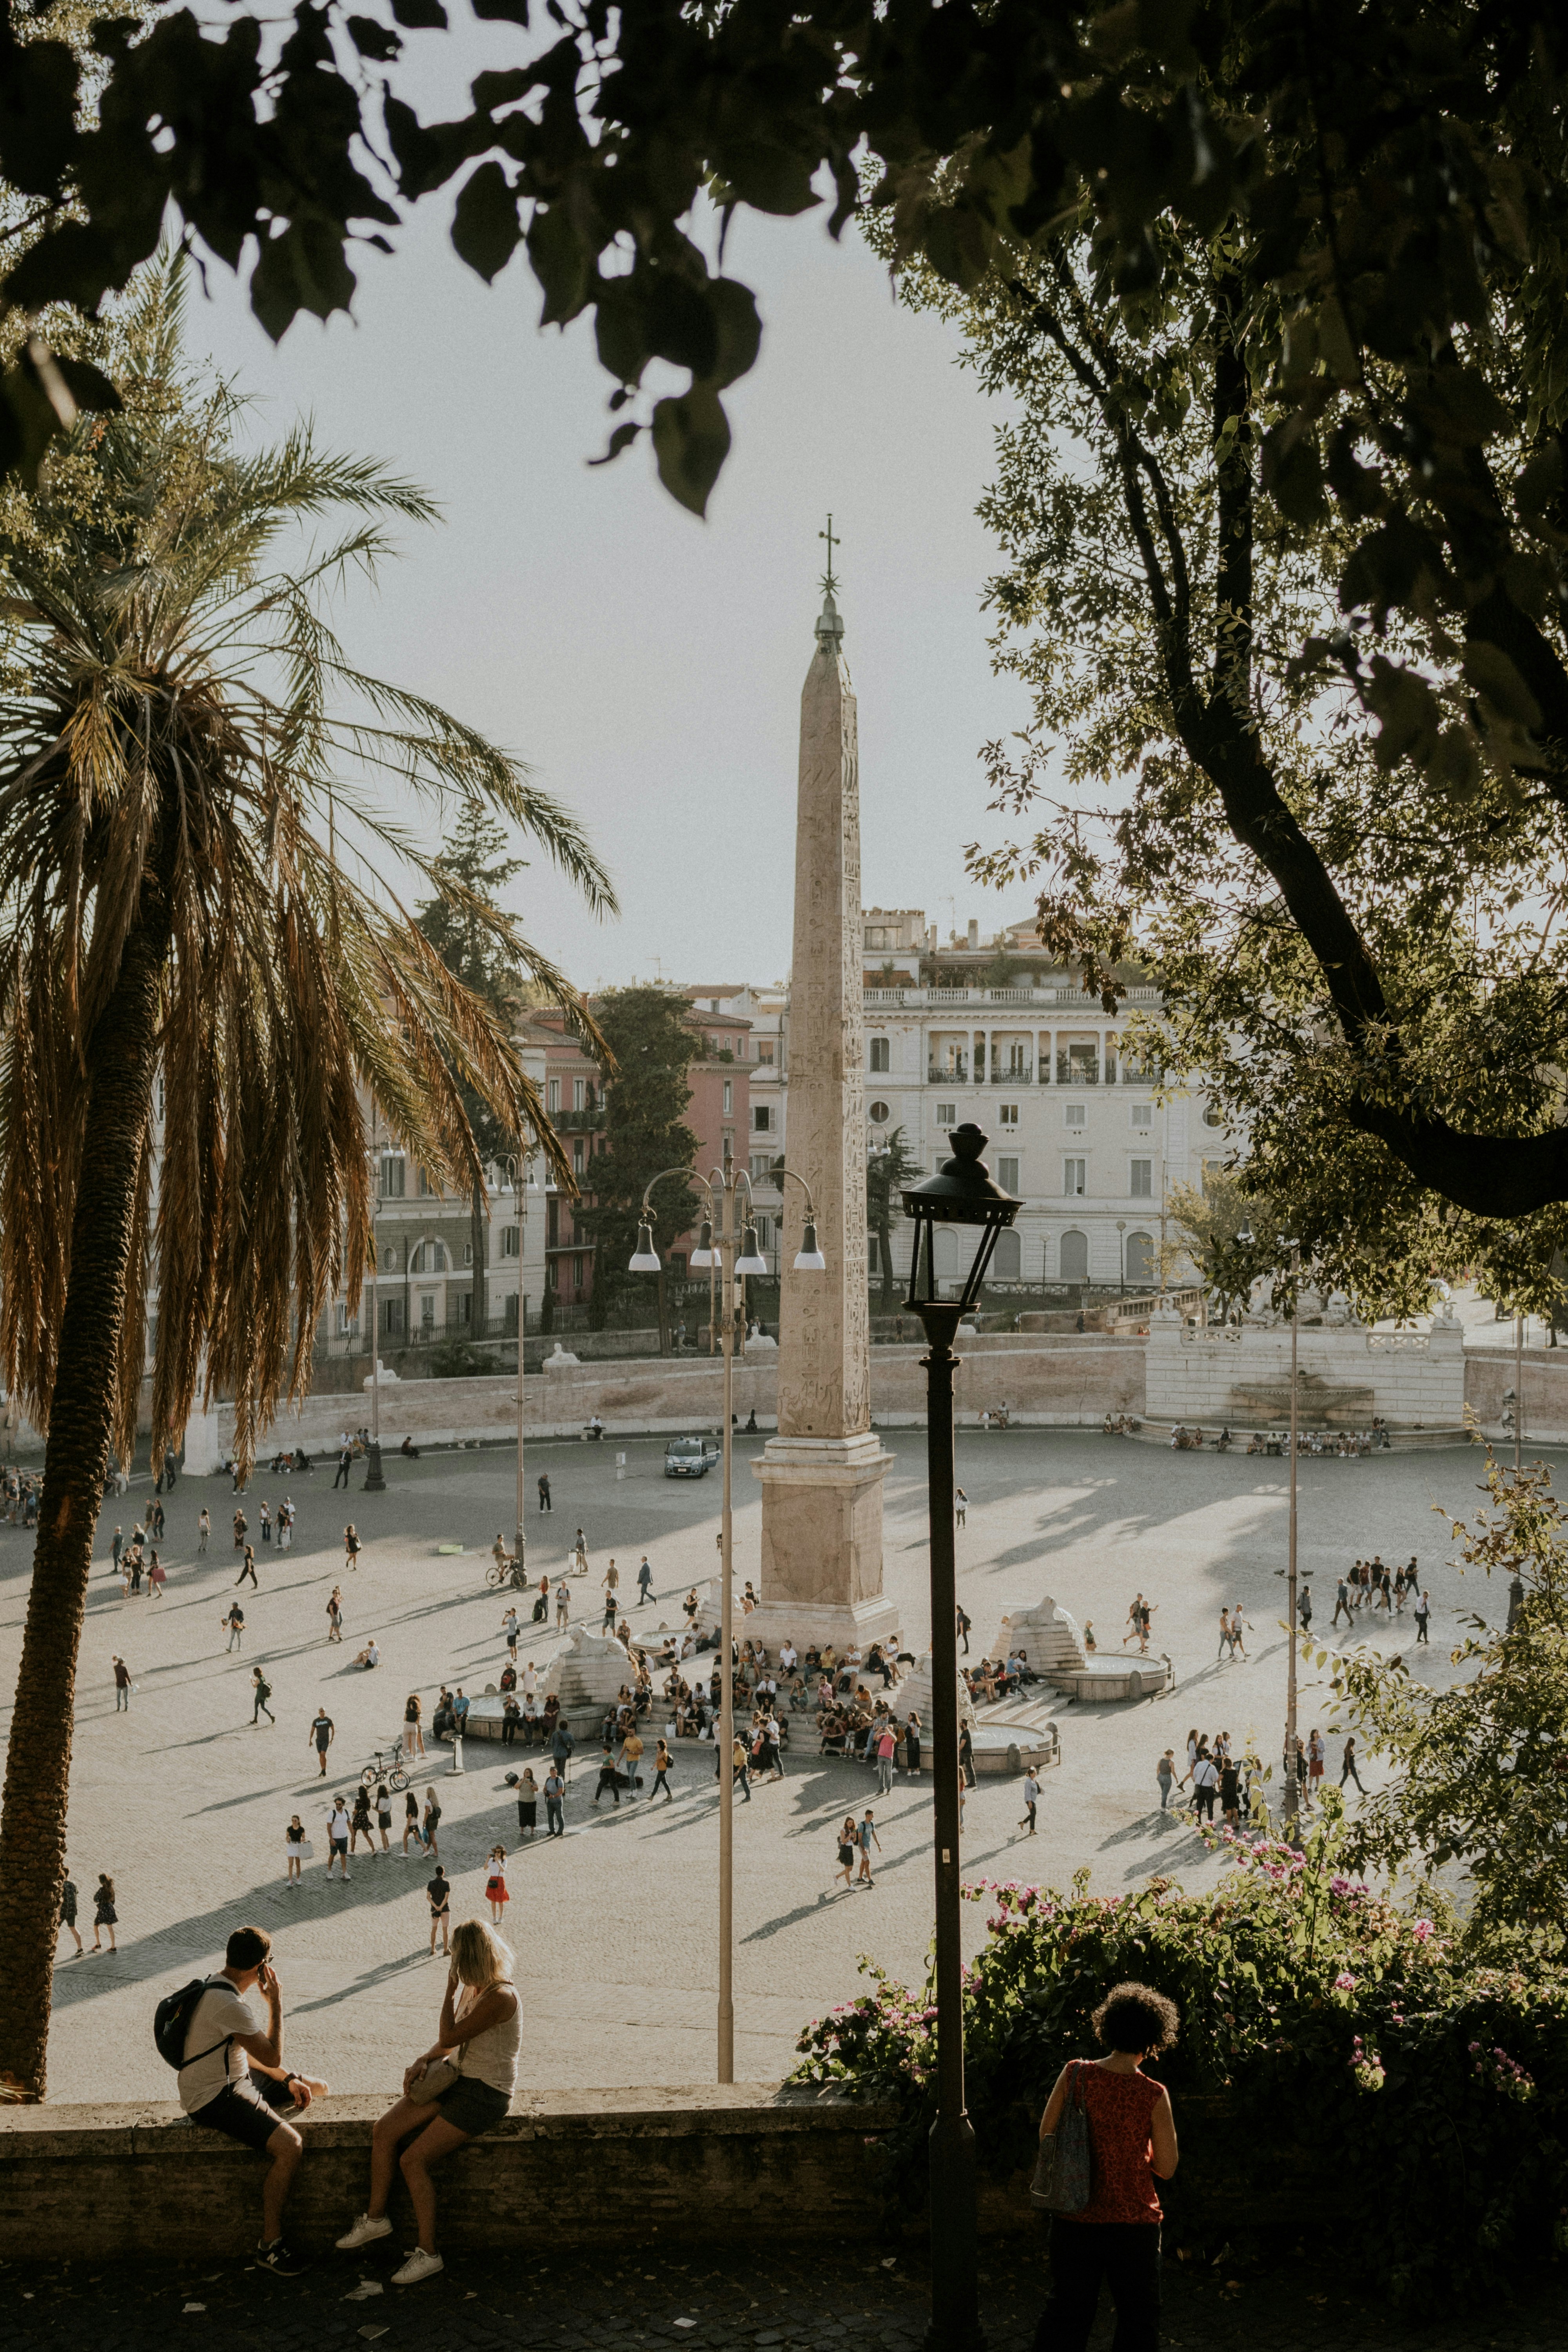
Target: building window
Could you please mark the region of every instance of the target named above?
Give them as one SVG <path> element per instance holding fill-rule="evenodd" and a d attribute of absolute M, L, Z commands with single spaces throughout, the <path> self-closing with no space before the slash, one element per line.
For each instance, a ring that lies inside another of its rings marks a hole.
<path fill-rule="evenodd" d="M 339 1302 L 336 1310 L 336 1328 L 339 1337 L 357 1333 L 358 1326 L 358 1317 L 351 1318 L 345 1302 Z"/>
<path fill-rule="evenodd" d="M 1134 1129 L 1147 1129 L 1152 1127 L 1153 1106 L 1149 1102 L 1135 1103 L 1131 1108 L 1131 1124 Z"/>
<path fill-rule="evenodd" d="M 774 1042 L 770 1038 L 758 1038 L 757 1043 L 757 1050 L 756 1058 L 759 1065 L 770 1066 L 774 1064 Z"/>
<path fill-rule="evenodd" d="M 584 1282 L 584 1257 L 579 1255 L 574 1257 L 574 1287 L 580 1292 Z"/>
<path fill-rule="evenodd" d="M 404 1301 L 395 1298 L 383 1301 L 382 1317 L 382 1331 L 384 1338 L 401 1337 L 404 1330 Z"/>
<path fill-rule="evenodd" d="M 1084 1195 L 1086 1187 L 1086 1174 L 1087 1163 L 1085 1159 L 1069 1157 L 1064 1160 L 1064 1194 L 1068 1197 Z"/>
<path fill-rule="evenodd" d="M 432 1197 L 433 1188 L 428 1171 L 421 1165 L 416 1173 L 416 1196 L 424 1198 Z"/>
<path fill-rule="evenodd" d="M 405 1163 L 402 1154 L 388 1154 L 383 1156 L 381 1163 L 381 1193 L 384 1198 L 400 1198 L 405 1195 Z"/>
<path fill-rule="evenodd" d="M 752 1154 L 749 1162 L 749 1173 L 753 1185 L 765 1184 L 771 1186 L 774 1183 L 773 1171 L 773 1155 L 764 1154 Z"/>
<path fill-rule="evenodd" d="M 1205 1107 L 1203 1116 L 1205 1125 L 1211 1129 L 1216 1129 L 1225 1125 L 1225 1115 L 1221 1107 L 1213 1101 L 1208 1101 Z"/>
<path fill-rule="evenodd" d="M 772 1245 L 773 1237 L 772 1222 L 767 1216 L 759 1216 L 754 1220 L 759 1247 L 764 1251 Z"/>
<path fill-rule="evenodd" d="M 753 1105 L 752 1109 L 752 1132 L 759 1134 L 768 1134 L 773 1132 L 773 1108 L 770 1105 Z"/>
<path fill-rule="evenodd" d="M 991 1270 L 992 1276 L 999 1280 L 1017 1280 L 1021 1278 L 1022 1269 L 1021 1236 L 1016 1231 L 1008 1229 L 999 1234 L 995 1244 Z"/>
<path fill-rule="evenodd" d="M 1130 1163 L 1130 1196 L 1135 1198 L 1151 1198 L 1152 1191 L 1152 1161 L 1147 1159 L 1133 1159 Z"/>
<path fill-rule="evenodd" d="M 732 1116 L 733 1110 L 733 1082 L 726 1077 L 722 1082 L 722 1115 L 726 1117 Z"/>
<path fill-rule="evenodd" d="M 434 1294 L 426 1292 L 420 1295 L 418 1303 L 420 1325 L 422 1336 L 432 1333 L 435 1327 L 436 1298 Z"/>
<path fill-rule="evenodd" d="M 559 1114 L 561 1108 L 561 1080 L 557 1077 L 551 1077 L 548 1081 L 548 1109 L 551 1114 Z"/>
<path fill-rule="evenodd" d="M 871 1234 L 868 1238 L 868 1270 L 870 1275 L 877 1276 L 880 1274 L 880 1247 L 879 1235 Z"/>
<path fill-rule="evenodd" d="M 939 1102 L 936 1107 L 935 1116 L 939 1127 L 951 1127 L 956 1125 L 956 1105 L 952 1102 Z"/>
<path fill-rule="evenodd" d="M 884 1035 L 869 1039 L 869 1068 L 872 1073 L 888 1073 L 890 1069 L 890 1040 Z"/>
<path fill-rule="evenodd" d="M 1084 1129 L 1087 1124 L 1087 1106 L 1079 1102 L 1064 1106 L 1064 1124 L 1069 1129 Z"/>
<path fill-rule="evenodd" d="M 382 1250 L 380 1257 L 381 1271 L 395 1272 L 398 1260 L 396 1248 L 393 1245 Z"/>
<path fill-rule="evenodd" d="M 1015 1156 L 1000 1156 L 997 1162 L 997 1181 L 1004 1191 L 1016 1196 L 1019 1191 L 1019 1159 Z"/>
<path fill-rule="evenodd" d="M 999 1125 L 1004 1128 L 1016 1128 L 1018 1124 L 1019 1111 L 1017 1103 L 1004 1103 L 999 1105 L 998 1111 Z"/>
<path fill-rule="evenodd" d="M 473 1246 L 471 1242 L 464 1245 L 463 1254 L 463 1263 L 465 1266 L 472 1268 L 473 1261 Z"/>
<path fill-rule="evenodd" d="M 471 1294 L 465 1292 L 458 1295 L 457 1301 L 457 1317 L 459 1327 L 468 1327 L 471 1325 L 472 1314 L 472 1304 Z"/>
<path fill-rule="evenodd" d="M 1127 1234 L 1125 1248 L 1125 1281 L 1139 1286 L 1152 1284 L 1155 1273 L 1155 1253 L 1152 1236 L 1140 1231 Z"/>
<path fill-rule="evenodd" d="M 885 1101 L 879 1099 L 872 1102 L 868 1108 L 868 1117 L 875 1125 L 886 1125 L 890 1116 L 889 1105 Z"/>
<path fill-rule="evenodd" d="M 1206 1192 L 1211 1183 L 1225 1178 L 1226 1172 L 1226 1162 L 1220 1160 L 1205 1159 L 1202 1163 L 1202 1189 Z"/>
<path fill-rule="evenodd" d="M 573 1087 L 573 1110 L 579 1112 L 586 1108 L 586 1081 L 582 1078 L 574 1078 L 572 1083 Z"/>
<path fill-rule="evenodd" d="M 573 1169 L 574 1177 L 581 1178 L 584 1169 L 584 1148 L 581 1138 L 573 1140 Z"/>
<path fill-rule="evenodd" d="M 685 1253 L 671 1253 L 669 1260 L 669 1270 L 673 1279 L 684 1281 L 688 1271 L 688 1260 Z"/>
<path fill-rule="evenodd" d="M 503 1332 L 516 1335 L 519 1325 L 519 1296 L 515 1292 L 508 1295 L 502 1302 L 503 1318 Z"/>
<path fill-rule="evenodd" d="M 520 1255 L 520 1228 L 516 1223 L 502 1226 L 500 1233 L 500 1255 L 504 1258 L 517 1258 Z"/>

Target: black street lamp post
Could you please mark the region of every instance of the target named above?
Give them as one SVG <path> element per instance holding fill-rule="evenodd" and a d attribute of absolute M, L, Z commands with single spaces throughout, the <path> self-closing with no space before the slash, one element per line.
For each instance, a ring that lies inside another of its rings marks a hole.
<path fill-rule="evenodd" d="M 915 1225 L 907 1307 L 921 1319 L 930 1351 L 926 1356 L 935 1854 L 935 1938 L 939 2105 L 929 2143 L 931 2323 L 927 2341 L 931 2352 L 975 2352 L 982 2343 L 977 2298 L 977 2190 L 974 2134 L 965 2108 L 961 1939 L 960 1785 L 954 1517 L 953 1337 L 978 1296 L 1000 1232 L 1014 1223 L 1020 1203 L 996 1187 L 980 1156 L 988 1139 L 974 1124 L 966 1122 L 950 1136 L 954 1154 L 933 1177 L 903 1192 L 903 1208 Z M 934 1232 L 939 1225 L 975 1228 L 977 1247 L 957 1298 L 938 1297 Z M 926 1296 L 920 1296 L 923 1249 Z"/>

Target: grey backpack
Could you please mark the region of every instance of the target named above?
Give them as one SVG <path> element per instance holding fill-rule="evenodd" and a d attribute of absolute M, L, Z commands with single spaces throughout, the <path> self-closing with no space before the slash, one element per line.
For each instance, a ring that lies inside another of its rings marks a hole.
<path fill-rule="evenodd" d="M 1081 2084 L 1083 2061 L 1075 2062 L 1064 2105 L 1055 2133 L 1041 2137 L 1037 2162 L 1029 2190 L 1034 2205 L 1054 2213 L 1070 2217 L 1084 2210 L 1091 2200 L 1092 2160 L 1089 2116 Z"/>

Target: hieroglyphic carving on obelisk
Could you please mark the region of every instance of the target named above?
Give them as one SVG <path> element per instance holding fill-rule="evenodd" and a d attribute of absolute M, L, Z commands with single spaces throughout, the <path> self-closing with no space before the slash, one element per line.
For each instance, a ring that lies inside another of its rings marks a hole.
<path fill-rule="evenodd" d="M 786 1184 L 778 1363 L 778 1433 L 752 1468 L 763 1485 L 761 1587 L 764 1638 L 864 1640 L 894 1631 L 897 1612 L 882 1600 L 882 1482 L 889 1459 L 870 1430 L 868 1305 L 857 700 L 843 654 L 843 624 L 835 603 L 830 546 L 825 599 L 801 700 L 793 964 L 784 1061 L 786 1164 L 811 1187 L 826 1274 L 795 1275 L 792 1264 L 803 1240 L 804 1194 Z"/>

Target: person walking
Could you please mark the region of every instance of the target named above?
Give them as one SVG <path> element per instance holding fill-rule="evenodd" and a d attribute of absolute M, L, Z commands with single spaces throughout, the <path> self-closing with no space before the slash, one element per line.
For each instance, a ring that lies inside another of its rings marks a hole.
<path fill-rule="evenodd" d="M 966 1492 L 960 1486 L 956 1486 L 954 1494 L 955 1525 L 961 1528 L 966 1524 L 967 1498 Z"/>
<path fill-rule="evenodd" d="M 1130 1604 L 1127 1618 L 1127 1631 L 1122 1637 L 1121 1645 L 1124 1649 L 1130 1641 L 1138 1641 L 1142 1649 L 1143 1642 L 1143 1596 L 1140 1591 Z"/>
<path fill-rule="evenodd" d="M 438 1847 L 437 1839 L 442 1810 L 434 1785 L 426 1788 L 422 1830 L 423 1841 L 426 1853 L 438 1860 Z"/>
<path fill-rule="evenodd" d="M 564 1837 L 563 1801 L 567 1784 L 560 1766 L 552 1762 L 543 1782 L 546 1814 L 547 1836 Z"/>
<path fill-rule="evenodd" d="M 162 1564 L 159 1553 L 154 1549 L 152 1554 L 148 1575 L 148 1587 L 151 1597 L 162 1599 L 166 1580 L 166 1573 Z"/>
<path fill-rule="evenodd" d="M 1312 1616 L 1311 1591 L 1310 1584 L 1304 1584 L 1300 1596 L 1298 1610 L 1299 1625 L 1303 1633 L 1310 1632 Z"/>
<path fill-rule="evenodd" d="M 859 1852 L 859 1866 L 857 1882 L 870 1885 L 874 1884 L 871 1867 L 871 1851 L 874 1844 L 879 1854 L 879 1839 L 877 1834 L 872 1809 L 868 1805 L 857 1832 L 857 1841 Z"/>
<path fill-rule="evenodd" d="M 118 1952 L 114 1930 L 118 1923 L 115 1887 L 112 1878 L 106 1874 L 100 1874 L 94 1901 L 94 1953 L 103 1948 L 100 1940 L 100 1933 L 107 1929 L 109 1939 L 108 1949 L 112 1953 Z"/>
<path fill-rule="evenodd" d="M 1337 1582 L 1335 1609 L 1331 1622 L 1331 1630 L 1338 1623 L 1342 1611 L 1347 1626 L 1352 1622 L 1352 1612 L 1350 1605 L 1348 1577 L 1342 1572 Z"/>
<path fill-rule="evenodd" d="M 260 1503 L 258 1510 L 258 1524 L 260 1542 L 264 1545 L 270 1545 L 272 1530 L 272 1517 L 268 1503 L 264 1497 Z"/>
<path fill-rule="evenodd" d="M 1420 1592 L 1415 1612 L 1417 1645 L 1428 1644 L 1428 1631 L 1430 1616 L 1429 1592 L 1424 1589 Z"/>
<path fill-rule="evenodd" d="M 121 1657 L 114 1654 L 111 1660 L 116 1696 L 116 1711 L 129 1711 L 129 1703 L 133 1685 L 129 1670 Z"/>
<path fill-rule="evenodd" d="M 660 1737 L 657 1742 L 654 1762 L 654 1782 L 649 1793 L 650 1801 L 658 1797 L 661 1790 L 668 1801 L 673 1801 L 673 1795 L 668 1780 L 672 1765 L 672 1758 L 665 1738 Z"/>
<path fill-rule="evenodd" d="M 307 1843 L 306 1834 L 300 1814 L 291 1814 L 285 1834 L 286 1885 L 300 1885 L 302 1879 L 302 1866 Z"/>
<path fill-rule="evenodd" d="M 411 1759 L 416 1754 L 422 1758 L 426 1754 L 422 1734 L 422 1702 L 417 1692 L 410 1692 L 405 1700 L 403 1738 L 404 1754 L 406 1759 Z"/>
<path fill-rule="evenodd" d="M 82 1957 L 84 1949 L 83 1940 L 78 1927 L 78 1890 L 73 1881 L 68 1876 L 62 1889 L 59 1923 L 72 1937 L 75 1948 L 70 1957 Z"/>
<path fill-rule="evenodd" d="M 1315 1727 L 1310 1736 L 1308 1746 L 1309 1784 L 1309 1802 L 1313 1801 L 1321 1793 L 1326 1758 L 1326 1746 L 1320 1729 Z"/>
<path fill-rule="evenodd" d="M 1026 1772 L 1023 1789 L 1023 1798 L 1026 1807 L 1026 1815 L 1020 1819 L 1019 1827 L 1026 1827 L 1027 1835 L 1034 1836 L 1037 1832 L 1037 1811 L 1040 1794 L 1040 1783 L 1032 1764 Z"/>
<path fill-rule="evenodd" d="M 956 1613 L 956 1632 L 963 1643 L 963 1654 L 967 1656 L 970 1651 L 969 1635 L 972 1629 L 972 1621 L 959 1603 Z"/>
<path fill-rule="evenodd" d="M 1233 1832 L 1238 1829 L 1241 1796 L 1239 1770 L 1233 1758 L 1226 1752 L 1220 1762 L 1218 1780 L 1218 1794 L 1220 1808 L 1224 1820 Z"/>
<path fill-rule="evenodd" d="M 885 1718 L 876 1742 L 879 1792 L 887 1795 L 892 1791 L 897 1737 L 890 1718 Z"/>
<path fill-rule="evenodd" d="M 353 1522 L 346 1524 L 343 1536 L 346 1569 L 357 1571 L 358 1561 L 363 1547 Z"/>
<path fill-rule="evenodd" d="M 1219 1780 L 1218 1769 L 1205 1745 L 1201 1745 L 1192 1773 L 1194 1793 L 1194 1821 L 1206 1821 L 1212 1823 Z"/>
<path fill-rule="evenodd" d="M 973 1787 L 976 1783 L 973 1754 L 973 1738 L 968 1723 L 961 1721 L 959 1734 L 959 1774 L 961 1786 Z"/>
<path fill-rule="evenodd" d="M 247 1522 L 242 1507 L 235 1512 L 233 1519 L 234 1551 L 240 1552 L 244 1550 L 247 1530 Z"/>
<path fill-rule="evenodd" d="M 555 1615 L 557 1630 L 563 1629 L 567 1625 L 569 1615 L 569 1593 L 566 1582 L 563 1578 L 557 1581 L 555 1595 Z"/>
<path fill-rule="evenodd" d="M 227 1628 L 229 1637 L 225 1652 L 231 1652 L 237 1648 L 242 1648 L 246 1621 L 242 1606 L 237 1601 L 232 1603 L 225 1618 L 220 1619 L 220 1630 Z"/>
<path fill-rule="evenodd" d="M 733 1785 L 739 1788 L 744 1801 L 751 1802 L 749 1755 L 745 1743 L 737 1732 L 732 1741 L 731 1751 L 731 1773 Z M 716 1746 L 716 1778 L 719 1759 L 719 1752 Z"/>
<path fill-rule="evenodd" d="M 552 1513 L 552 1506 L 550 1478 L 546 1473 L 541 1473 L 537 1480 L 538 1500 L 538 1507 L 541 1513 Z"/>
<path fill-rule="evenodd" d="M 1233 1655 L 1239 1655 L 1245 1660 L 1247 1656 L 1244 1642 L 1245 1622 L 1242 1605 L 1238 1602 L 1232 1605 L 1231 1617 L 1231 1634 Z"/>
<path fill-rule="evenodd" d="M 429 1954 L 435 1957 L 437 1935 L 439 1935 L 443 1955 L 449 1955 L 450 1886 L 442 1865 L 437 1863 L 426 1888 L 430 1916 Z"/>
<path fill-rule="evenodd" d="M 376 1852 L 371 1811 L 371 1793 L 363 1784 L 355 1792 L 352 1813 L 350 1837 L 350 1853 L 357 1853 L 361 1837 L 374 1857 Z"/>
<path fill-rule="evenodd" d="M 653 1573 L 647 1556 L 645 1551 L 639 1564 L 637 1579 L 638 1589 L 638 1606 L 644 1605 L 650 1597 L 653 1581 Z"/>
<path fill-rule="evenodd" d="M 401 2170 L 412 2201 L 418 2231 L 417 2245 L 393 2276 L 393 2284 L 407 2287 L 440 2273 L 445 2264 L 436 2247 L 436 2201 L 429 2177 L 432 2167 L 505 2117 L 515 2088 L 521 2020 L 520 2000 L 512 1982 L 513 1955 L 493 1927 L 479 1920 L 464 1920 L 455 1931 L 447 1987 L 436 2042 L 405 2073 L 403 2094 L 373 2132 L 370 2194 L 365 2211 L 336 2243 L 349 2252 L 392 2233 L 386 2209 L 396 2171 Z M 422 2075 L 449 2059 L 456 2077 L 432 2099 L 417 2096 Z"/>
<path fill-rule="evenodd" d="M 318 1755 L 320 1777 L 325 1778 L 327 1771 L 327 1751 L 335 1737 L 335 1725 L 323 1707 L 319 1707 L 308 1732 L 308 1746 L 313 1745 Z"/>
<path fill-rule="evenodd" d="M 1219 1621 L 1219 1641 L 1215 1658 L 1223 1654 L 1235 1655 L 1228 1609 L 1222 1607 Z"/>
<path fill-rule="evenodd" d="M 592 1802 L 596 1809 L 606 1789 L 611 1792 L 617 1810 L 619 1802 L 619 1775 L 616 1769 L 612 1748 L 607 1738 L 604 1745 L 600 1758 L 597 1781 Z"/>
<path fill-rule="evenodd" d="M 855 1819 L 852 1813 L 846 1817 L 837 1833 L 837 1849 L 838 1867 L 834 1878 L 841 1876 L 847 1891 L 852 1889 L 852 1874 L 858 1851 L 858 1833 Z"/>
<path fill-rule="evenodd" d="M 333 1482 L 333 1491 L 341 1486 L 345 1490 L 349 1487 L 353 1458 L 352 1448 L 346 1442 L 340 1450 L 337 1469 Z"/>
<path fill-rule="evenodd" d="M 1360 1780 L 1354 1737 L 1347 1735 L 1342 1750 L 1340 1787 L 1342 1790 L 1347 1779 L 1354 1779 L 1359 1793 L 1365 1794 L 1363 1784 Z"/>
<path fill-rule="evenodd" d="M 334 1798 L 329 1812 L 328 1828 L 329 1856 L 326 1874 L 331 1882 L 334 1860 L 341 1864 L 341 1883 L 347 1884 L 350 1876 L 348 1866 L 349 1843 L 352 1823 L 342 1795 L 339 1793 Z"/>
<path fill-rule="evenodd" d="M 1161 1793 L 1161 1811 L 1168 1810 L 1172 1788 L 1175 1778 L 1173 1750 L 1168 1748 L 1160 1759 L 1156 1768 L 1157 1778 Z"/>
<path fill-rule="evenodd" d="M 264 1712 L 267 1716 L 269 1723 L 276 1727 L 276 1720 L 268 1703 L 272 1694 L 272 1686 L 267 1679 L 260 1665 L 253 1669 L 252 1679 L 254 1698 L 252 1721 L 254 1728 Z"/>
<path fill-rule="evenodd" d="M 499 1929 L 504 1923 L 505 1906 L 510 1898 L 505 1877 L 506 1849 L 499 1843 L 491 1851 L 489 1858 L 486 1894 L 491 1911 L 491 1925 Z"/>
<path fill-rule="evenodd" d="M 1178 2147 L 1169 2094 L 1141 2069 L 1175 2042 L 1180 2015 L 1170 1999 L 1136 1981 L 1113 1986 L 1090 2021 L 1104 2054 L 1097 2060 L 1069 2060 L 1060 2072 L 1040 2119 L 1040 2139 L 1055 2136 L 1068 2099 L 1083 2101 L 1093 2158 L 1089 2201 L 1077 2214 L 1052 2216 L 1049 2297 L 1035 2335 L 1037 2352 L 1086 2352 L 1103 2281 L 1116 2311 L 1117 2340 L 1131 2352 L 1152 2352 L 1158 2339 L 1160 2233 L 1163 2213 L 1154 2180 L 1170 2179 L 1177 2169 Z"/>
<path fill-rule="evenodd" d="M 342 1638 L 342 1586 L 334 1585 L 326 1603 L 326 1613 L 328 1622 L 327 1643 L 341 1643 Z"/>
<path fill-rule="evenodd" d="M 198 1516 L 198 1555 L 205 1554 L 207 1550 L 211 1526 L 209 1508 L 204 1505 Z"/>
<path fill-rule="evenodd" d="M 519 1833 L 532 1841 L 537 1831 L 538 1788 L 531 1767 L 525 1767 L 516 1790 Z"/>
<path fill-rule="evenodd" d="M 552 1762 L 564 1785 L 570 1781 L 570 1759 L 574 1751 L 574 1744 L 568 1719 L 558 1713 L 550 1742 Z"/>
<path fill-rule="evenodd" d="M 257 1578 L 253 1548 L 247 1543 L 244 1549 L 240 1573 L 236 1581 L 236 1589 L 248 1578 L 254 1590 L 258 1591 L 258 1581 Z"/>
<path fill-rule="evenodd" d="M 623 1739 L 617 1768 L 626 1776 L 631 1791 L 634 1797 L 645 1745 L 637 1730 L 635 1717 Z"/>
<path fill-rule="evenodd" d="M 921 1721 L 917 1713 L 910 1711 L 907 1717 L 904 1733 L 906 1774 L 910 1778 L 919 1778 L 921 1770 Z"/>
<path fill-rule="evenodd" d="M 410 1789 L 405 1791 L 405 1816 L 402 1842 L 402 1858 L 407 1859 L 409 1837 L 413 1837 L 417 1847 L 423 1847 L 419 1821 L 419 1803 L 416 1792 Z"/>

